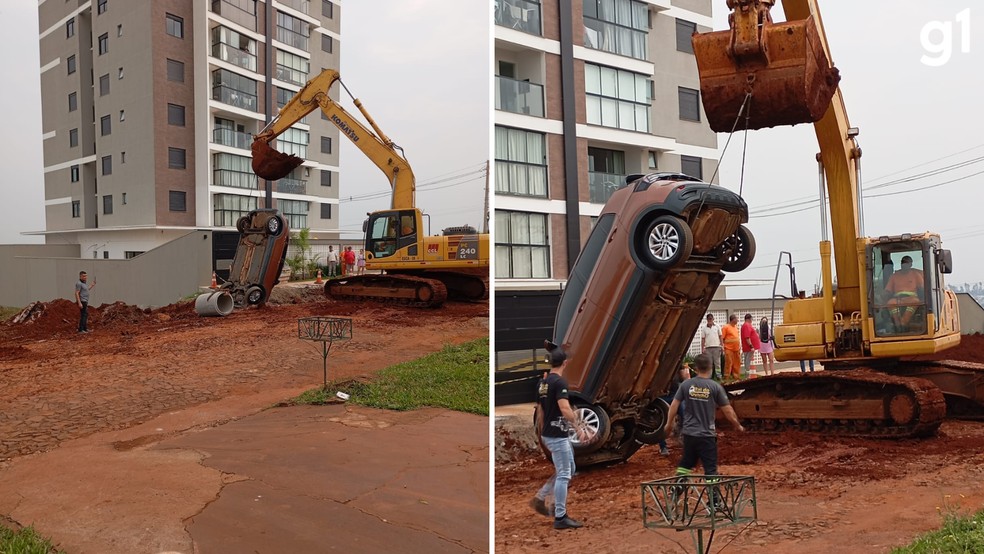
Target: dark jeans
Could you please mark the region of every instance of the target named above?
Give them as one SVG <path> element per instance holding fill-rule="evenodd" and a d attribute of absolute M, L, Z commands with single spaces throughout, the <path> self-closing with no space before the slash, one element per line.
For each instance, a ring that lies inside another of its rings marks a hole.
<path fill-rule="evenodd" d="M 87 331 L 87 326 L 88 314 L 87 309 L 88 305 L 87 302 L 81 302 L 80 315 L 78 331 Z"/>
<path fill-rule="evenodd" d="M 718 457 L 716 437 L 693 436 L 683 435 L 683 455 L 677 467 L 692 470 L 696 467 L 698 459 L 699 459 L 703 467 L 705 475 L 717 475 Z"/>

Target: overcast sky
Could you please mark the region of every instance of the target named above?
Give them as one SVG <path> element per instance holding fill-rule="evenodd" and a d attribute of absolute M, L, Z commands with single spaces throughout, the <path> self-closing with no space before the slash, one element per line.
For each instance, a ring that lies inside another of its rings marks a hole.
<path fill-rule="evenodd" d="M 404 149 L 418 181 L 417 205 L 432 217 L 432 232 L 438 234 L 443 227 L 467 224 L 480 228 L 483 220 L 485 181 L 484 170 L 489 151 L 489 46 L 489 4 L 480 1 L 454 2 L 431 0 L 349 0 L 341 3 L 341 78 L 353 95 L 360 99 L 384 132 Z M 0 73 L 6 77 L 0 91 L 0 119 L 7 131 L 0 154 L 3 171 L 0 182 L 5 217 L 0 229 L 0 244 L 41 242 L 40 237 L 24 237 L 20 232 L 44 230 L 40 98 L 37 0 L 5 0 L 0 3 Z M 388 208 L 390 188 L 382 173 L 348 141 L 341 137 L 340 226 L 354 237 L 361 235 L 361 224 L 366 212 Z M 347 98 L 341 104 L 355 115 L 358 111 Z M 361 200 L 357 197 L 375 193 L 382 196 Z"/>
<path fill-rule="evenodd" d="M 864 187 L 872 187 L 959 163 L 971 162 L 954 170 L 868 191 L 865 205 L 865 235 L 874 236 L 933 231 L 942 234 L 944 247 L 953 251 L 954 273 L 946 279 L 949 284 L 984 280 L 984 262 L 980 253 L 984 230 L 984 143 L 980 127 L 984 120 L 984 71 L 984 5 L 967 0 L 932 2 L 905 0 L 867 0 L 863 2 L 819 2 L 835 66 L 839 68 L 842 78 L 840 85 L 851 125 L 859 128 Z M 750 228 L 756 237 L 758 250 L 753 266 L 735 278 L 773 278 L 779 251 L 792 251 L 800 287 L 810 290 L 819 279 L 818 244 L 820 238 L 816 155 L 818 148 L 812 124 L 748 132 L 742 193 L 751 208 Z M 737 190 L 739 186 L 743 136 L 735 134 L 721 167 L 721 184 Z M 943 27 L 935 22 L 950 22 L 950 41 L 945 41 L 941 30 L 928 34 L 928 46 L 950 51 L 949 59 L 926 50 L 920 37 L 924 26 Z M 723 2 L 715 2 L 715 29 L 728 27 Z M 786 20 L 777 4 L 773 20 Z M 793 202 L 815 200 L 806 211 L 795 211 L 807 207 Z M 718 146 L 723 149 L 727 136 L 721 133 Z M 788 278 L 779 281 L 788 295 Z M 900 192 L 939 185 L 909 194 Z M 873 194 L 900 193 L 874 198 Z"/>

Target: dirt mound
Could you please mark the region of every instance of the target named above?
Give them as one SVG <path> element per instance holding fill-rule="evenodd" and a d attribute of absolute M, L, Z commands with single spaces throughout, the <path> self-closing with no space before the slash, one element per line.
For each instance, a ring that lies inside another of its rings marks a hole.
<path fill-rule="evenodd" d="M 932 355 L 919 356 L 914 358 L 916 360 L 954 360 L 978 363 L 984 363 L 984 335 L 978 333 L 961 336 L 961 340 L 958 346 L 943 351 Z"/>

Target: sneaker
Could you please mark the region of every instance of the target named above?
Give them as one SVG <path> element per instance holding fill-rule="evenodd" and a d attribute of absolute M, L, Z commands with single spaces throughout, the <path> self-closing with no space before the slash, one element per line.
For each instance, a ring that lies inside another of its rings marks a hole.
<path fill-rule="evenodd" d="M 669 451 L 667 447 L 666 448 L 665 446 L 660 448 L 660 454 L 664 456 L 668 456 L 669 455 Z"/>
<path fill-rule="evenodd" d="M 553 525 L 554 529 L 560 530 L 567 529 L 574 529 L 582 527 L 584 525 L 582 523 L 569 517 L 565 515 L 562 519 L 555 519 Z"/>
<path fill-rule="evenodd" d="M 529 505 L 538 513 L 545 516 L 551 516 L 552 514 L 548 509 L 544 500 L 537 497 L 535 497 L 530 500 Z"/>

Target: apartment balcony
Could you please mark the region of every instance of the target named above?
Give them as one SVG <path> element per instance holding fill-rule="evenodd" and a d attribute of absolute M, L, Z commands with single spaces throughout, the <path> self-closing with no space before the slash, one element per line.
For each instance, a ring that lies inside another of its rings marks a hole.
<path fill-rule="evenodd" d="M 212 92 L 212 98 L 223 103 L 255 112 L 257 111 L 257 99 L 256 95 L 237 90 L 224 85 L 213 85 Z"/>
<path fill-rule="evenodd" d="M 495 102 L 495 109 L 539 117 L 544 117 L 544 89 L 543 85 L 496 75 Z"/>
<path fill-rule="evenodd" d="M 244 27 L 252 31 L 257 31 L 257 25 L 255 9 L 256 3 L 252 0 L 212 0 L 212 12 Z"/>
<path fill-rule="evenodd" d="M 279 65 L 276 65 L 276 78 L 279 80 L 301 86 L 307 83 L 308 73 L 298 70 Z"/>
<path fill-rule="evenodd" d="M 495 194 L 504 194 L 520 196 L 527 196 L 544 198 L 548 197 L 547 182 L 547 167 L 542 165 L 496 159 L 495 164 Z"/>
<path fill-rule="evenodd" d="M 221 186 L 245 189 L 257 190 L 257 177 L 254 173 L 227 169 L 215 169 L 213 172 L 213 186 Z"/>
<path fill-rule="evenodd" d="M 300 12 L 305 14 L 309 14 L 310 10 L 310 0 L 279 0 L 279 3 L 292 8 Z"/>
<path fill-rule="evenodd" d="M 541 15 L 541 7 L 539 2 L 524 0 L 495 0 L 495 12 L 494 16 L 496 25 L 514 29 L 531 35 L 542 36 Z"/>
<path fill-rule="evenodd" d="M 212 44 L 212 50 L 211 55 L 215 58 L 225 61 L 232 64 L 255 72 L 257 68 L 257 59 L 255 55 L 249 52 L 234 46 L 219 42 Z"/>
<path fill-rule="evenodd" d="M 252 140 L 252 134 L 241 132 L 225 128 L 217 128 L 213 130 L 213 143 L 247 150 L 251 148 Z"/>
<path fill-rule="evenodd" d="M 284 177 L 276 182 L 276 192 L 296 194 L 306 194 L 306 190 L 307 180 L 288 178 Z"/>
<path fill-rule="evenodd" d="M 647 46 L 647 32 L 584 16 L 584 34 L 585 47 L 646 61 L 648 57 Z"/>
<path fill-rule="evenodd" d="M 275 32 L 275 36 L 276 40 L 283 43 L 305 51 L 309 51 L 309 37 L 303 35 L 283 27 L 277 26 Z"/>
<path fill-rule="evenodd" d="M 602 204 L 606 203 L 613 193 L 624 184 L 625 175 L 597 172 L 589 172 L 589 202 Z"/>

